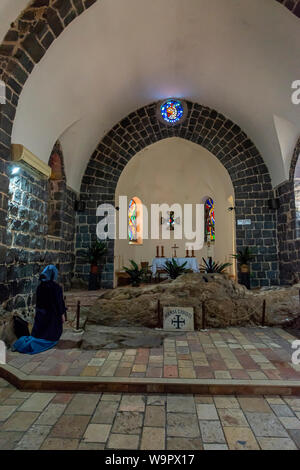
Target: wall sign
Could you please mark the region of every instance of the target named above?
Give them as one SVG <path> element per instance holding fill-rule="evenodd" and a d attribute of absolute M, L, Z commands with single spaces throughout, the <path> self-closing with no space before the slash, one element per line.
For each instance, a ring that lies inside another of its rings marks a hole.
<path fill-rule="evenodd" d="M 194 309 L 187 307 L 164 307 L 163 312 L 163 326 L 164 330 L 169 331 L 194 331 Z"/>
<path fill-rule="evenodd" d="M 245 219 L 243 220 L 239 220 L 237 221 L 237 225 L 241 226 L 250 225 L 252 224 L 252 221 L 249 219 Z"/>

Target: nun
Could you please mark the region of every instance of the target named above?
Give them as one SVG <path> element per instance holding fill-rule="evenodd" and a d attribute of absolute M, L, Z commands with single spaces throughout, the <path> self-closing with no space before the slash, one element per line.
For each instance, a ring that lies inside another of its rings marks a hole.
<path fill-rule="evenodd" d="M 36 313 L 33 327 L 31 332 L 31 336 L 24 336 L 18 339 L 12 346 L 12 351 L 16 351 L 27 354 L 37 354 L 52 348 L 57 344 L 62 334 L 65 317 L 66 309 L 64 301 L 62 287 L 57 283 L 58 275 L 58 269 L 53 265 L 48 265 L 43 271 L 40 276 L 40 283 L 37 289 L 36 298 Z"/>

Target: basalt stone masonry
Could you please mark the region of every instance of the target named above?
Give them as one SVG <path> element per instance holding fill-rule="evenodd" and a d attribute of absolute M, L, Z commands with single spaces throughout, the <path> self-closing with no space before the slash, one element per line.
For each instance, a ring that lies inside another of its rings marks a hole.
<path fill-rule="evenodd" d="M 74 243 L 75 221 L 74 205 L 76 196 L 74 192 L 65 187 L 61 201 L 62 207 L 60 213 L 63 230 L 60 237 L 53 237 L 48 235 L 48 225 L 47 208 L 51 195 L 49 191 L 49 182 L 45 179 L 22 170 L 16 175 L 10 177 L 9 192 L 10 197 L 8 209 L 7 242 L 8 248 L 6 258 L 6 279 L 3 279 L 6 296 L 2 297 L 6 310 L 26 312 L 26 308 L 35 303 L 35 295 L 39 274 L 44 266 L 48 264 L 54 264 L 59 266 L 60 277 L 59 281 L 64 284 L 66 290 L 70 286 L 70 282 L 74 269 Z"/>
<path fill-rule="evenodd" d="M 295 173 L 300 152 L 300 139 L 299 139 L 295 149 L 291 164 L 290 175 L 289 180 L 283 183 L 276 188 L 276 195 L 279 199 L 280 203 L 280 207 L 277 214 L 278 216 L 277 228 L 279 257 L 280 265 L 280 279 L 282 284 L 290 284 L 293 282 L 300 280 L 300 238 L 298 238 L 299 228 L 299 218 L 297 218 L 297 213 L 295 203 L 295 191 L 297 191 L 295 177 Z"/>
<path fill-rule="evenodd" d="M 87 247 L 95 237 L 97 223 L 96 210 L 99 204 L 108 203 L 115 204 L 114 198 L 117 182 L 128 161 L 137 153 L 151 144 L 170 137 L 178 137 L 189 140 L 202 146 L 215 155 L 228 171 L 235 189 L 236 219 L 251 219 L 252 225 L 241 228 L 237 225 L 236 234 L 237 248 L 249 246 L 257 251 L 256 259 L 252 266 L 253 275 L 252 287 L 277 285 L 279 281 L 279 272 L 277 248 L 276 219 L 276 211 L 269 209 L 268 200 L 273 197 L 273 192 L 269 172 L 259 152 L 253 143 L 237 125 L 216 111 L 200 105 L 187 102 L 188 114 L 185 122 L 169 128 L 157 119 L 157 103 L 153 103 L 134 112 L 120 122 L 104 137 L 91 157 L 82 181 L 81 192 L 81 199 L 86 202 L 86 212 L 79 217 L 76 238 L 76 274 L 87 276 L 89 268 L 82 256 L 82 249 Z M 106 287 L 112 287 L 113 279 L 113 242 L 110 240 L 109 251 L 104 276 Z"/>

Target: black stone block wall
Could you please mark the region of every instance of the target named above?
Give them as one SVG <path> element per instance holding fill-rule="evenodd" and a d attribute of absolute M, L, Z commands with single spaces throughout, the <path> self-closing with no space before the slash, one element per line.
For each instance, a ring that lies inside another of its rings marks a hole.
<path fill-rule="evenodd" d="M 62 207 L 60 212 L 62 229 L 60 238 L 48 236 L 48 226 L 47 207 L 51 196 L 49 190 L 49 181 L 22 169 L 18 174 L 10 177 L 8 214 L 6 240 L 8 248 L 6 251 L 4 276 L 2 280 L 2 288 L 7 294 L 0 298 L 3 307 L 8 311 L 18 311 L 27 313 L 28 308 L 35 304 L 35 293 L 40 272 L 48 264 L 58 265 L 60 274 L 59 281 L 64 285 L 65 289 L 69 288 L 74 269 L 74 248 L 75 216 L 74 207 L 76 196 L 74 192 L 65 187 L 61 203 Z"/>

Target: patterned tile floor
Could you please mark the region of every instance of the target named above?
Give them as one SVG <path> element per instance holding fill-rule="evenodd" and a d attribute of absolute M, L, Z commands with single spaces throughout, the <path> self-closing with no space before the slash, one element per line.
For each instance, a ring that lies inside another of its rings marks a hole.
<path fill-rule="evenodd" d="M 27 450 L 76 450 L 102 449 L 185 450 L 236 450 L 255 450 L 259 449 L 290 450 L 300 449 L 300 398 L 272 396 L 261 397 L 177 395 L 145 395 L 78 393 L 31 393 L 19 391 L 0 378 L 0 450 L 22 449 Z"/>
<path fill-rule="evenodd" d="M 229 328 L 199 332 L 188 333 L 174 339 L 166 339 L 162 348 L 112 350 L 104 349 L 97 351 L 84 351 L 77 349 L 54 349 L 35 356 L 22 355 L 18 353 L 8 352 L 7 359 L 8 364 L 20 370 L 24 373 L 45 376 L 126 377 L 168 378 L 198 379 L 277 380 L 300 380 L 300 365 L 292 365 L 291 356 L 293 352 L 291 344 L 296 339 L 281 328 Z"/>

